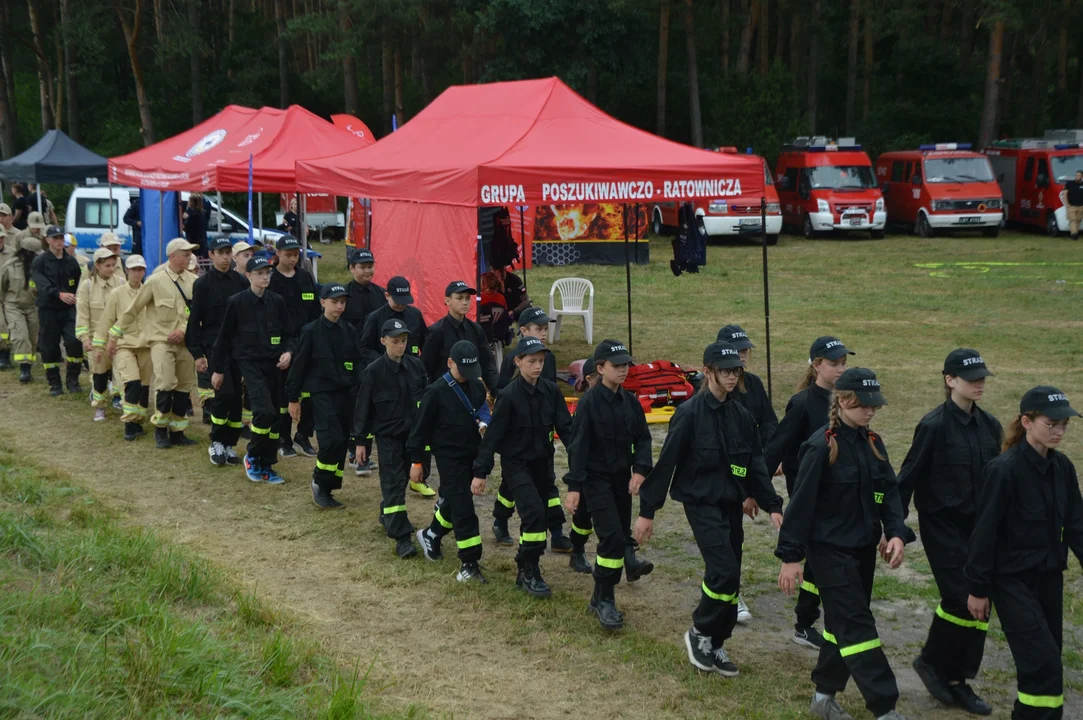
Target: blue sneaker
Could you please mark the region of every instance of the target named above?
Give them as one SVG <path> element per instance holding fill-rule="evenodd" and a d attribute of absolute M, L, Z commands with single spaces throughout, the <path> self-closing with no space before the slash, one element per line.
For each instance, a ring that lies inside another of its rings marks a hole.
<path fill-rule="evenodd" d="M 266 476 L 256 460 L 250 456 L 246 454 L 244 458 L 244 466 L 246 475 L 250 481 L 258 483 L 266 481 Z"/>
<path fill-rule="evenodd" d="M 285 482 L 284 478 L 279 475 L 270 467 L 262 469 L 264 481 L 268 484 L 275 485 L 284 484 Z"/>

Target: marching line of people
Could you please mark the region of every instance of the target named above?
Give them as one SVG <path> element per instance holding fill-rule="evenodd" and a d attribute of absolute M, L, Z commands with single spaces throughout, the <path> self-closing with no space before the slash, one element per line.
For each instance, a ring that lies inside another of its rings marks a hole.
<path fill-rule="evenodd" d="M 829 720 L 851 719 L 835 698 L 852 676 L 873 718 L 898 720 L 898 687 L 878 633 L 870 599 L 878 556 L 896 570 L 915 534 L 905 523 L 912 498 L 919 513 L 922 539 L 941 597 L 914 669 L 934 699 L 982 716 L 993 710 L 968 684 L 980 669 L 989 620 L 995 606 L 1016 664 L 1018 689 L 1012 718 L 1050 720 L 1063 717 L 1063 575 L 1070 551 L 1083 563 L 1083 502 L 1074 465 L 1057 448 L 1075 411 L 1057 387 L 1039 386 L 1027 392 L 1008 431 L 978 404 L 991 373 L 979 352 L 961 347 L 947 355 L 942 372 L 946 401 L 923 417 L 897 477 L 882 438 L 868 427 L 886 400 L 873 370 L 846 366 L 853 353 L 837 337 L 819 336 L 810 347 L 807 372 L 779 422 L 758 376 L 746 370 L 754 345 L 739 325 L 726 325 L 704 351 L 700 390 L 676 409 L 656 463 L 643 406 L 623 386 L 633 359 L 620 341 L 602 340 L 583 369 L 588 388 L 572 414 L 556 383 L 555 358 L 545 345 L 549 317 L 530 306 L 518 314 L 520 337 L 497 372 L 482 328 L 467 317 L 476 290 L 460 280 L 444 289 L 448 315 L 429 326 L 415 307 L 409 280 L 394 276 L 386 289 L 372 284 L 375 259 L 368 249 L 350 255 L 351 282 L 319 285 L 298 265 L 300 246 L 293 237 L 280 242 L 277 268 L 246 244 L 215 238 L 208 247 L 213 266 L 199 279 L 189 269 L 194 245 L 180 237 L 167 243 L 167 263 L 147 277 L 144 258 L 131 254 L 118 274 L 119 253 L 110 238 L 95 253 L 88 275 L 65 249 L 64 233 L 54 226 L 43 231 L 48 250 L 31 234 L 3 253 L 1 335 L 25 382 L 39 353 L 52 395 L 82 392 L 79 379 L 85 356 L 92 376 L 94 420 L 103 419 L 118 387 L 126 440 L 137 440 L 149 415 L 158 449 L 196 444 L 186 434 L 193 392 L 200 388 L 211 427 L 208 455 L 213 466 L 242 466 L 249 481 L 274 485 L 286 482 L 273 466 L 299 451 L 316 459 L 310 484 L 314 505 L 323 510 L 343 507 L 334 496 L 351 461 L 358 476 L 372 472 L 375 445 L 381 492 L 378 519 L 400 558 L 441 559 L 443 537 L 455 533 L 459 582 L 488 582 L 479 563 L 484 549 L 473 497 L 485 494 L 499 455 L 500 479 L 493 507 L 495 543 L 511 546 L 509 519 L 520 516 L 515 585 L 534 598 L 552 596 L 540 563 L 546 549 L 569 554 L 569 567 L 595 579 L 587 607 L 607 631 L 624 627 L 614 592 L 622 577 L 635 582 L 654 568 L 635 552 L 650 540 L 667 495 L 681 504 L 705 565 L 696 606 L 682 641 L 690 664 L 702 671 L 735 678 L 740 671 L 728 648 L 736 624 L 752 617 L 740 595 L 744 515 L 766 512 L 778 533 L 779 589 L 798 596 L 793 642 L 818 650 L 810 713 Z M 432 518 L 421 530 L 410 523 L 406 491 L 436 498 Z M 555 481 L 555 441 L 560 440 L 569 455 L 563 504 Z M 775 491 L 771 477 L 784 473 L 788 504 Z M 438 494 L 426 483 L 434 457 L 440 480 Z M 586 541 L 599 536 L 594 565 L 585 558 Z M 248 430 L 244 459 L 234 450 Z"/>

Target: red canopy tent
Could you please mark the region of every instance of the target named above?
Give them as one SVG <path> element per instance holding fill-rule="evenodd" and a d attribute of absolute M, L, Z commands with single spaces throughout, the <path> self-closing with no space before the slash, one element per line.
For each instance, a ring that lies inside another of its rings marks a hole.
<path fill-rule="evenodd" d="M 371 248 L 377 256 L 377 281 L 399 273 L 412 282 L 423 313 L 430 322 L 445 314 L 441 291 L 452 279 L 474 280 L 479 272 L 477 207 L 594 202 L 639 203 L 734 197 L 744 194 L 763 194 L 763 162 L 757 158 L 714 153 L 669 141 L 623 123 L 602 112 L 555 78 L 451 87 L 403 127 L 366 149 L 296 164 L 299 192 L 317 191 L 374 199 Z"/>

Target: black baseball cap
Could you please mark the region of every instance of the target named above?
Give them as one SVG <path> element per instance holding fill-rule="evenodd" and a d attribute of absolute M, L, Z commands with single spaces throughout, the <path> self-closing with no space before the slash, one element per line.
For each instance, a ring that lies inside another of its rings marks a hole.
<path fill-rule="evenodd" d="M 246 271 L 249 273 L 266 268 L 272 268 L 271 264 L 267 258 L 262 256 L 254 256 L 247 261 L 246 266 Z"/>
<path fill-rule="evenodd" d="M 398 305 L 410 305 L 414 303 L 414 299 L 411 293 L 410 283 L 404 277 L 396 276 L 390 279 L 385 290 L 390 296 L 392 301 Z"/>
<path fill-rule="evenodd" d="M 475 344 L 467 340 L 460 340 L 451 347 L 450 358 L 456 365 L 459 373 L 468 380 L 480 380 L 482 373 L 478 349 Z"/>
<path fill-rule="evenodd" d="M 601 342 L 596 348 L 593 355 L 594 362 L 603 361 L 618 365 L 634 363 L 633 359 L 625 345 L 619 341 L 608 339 Z"/>
<path fill-rule="evenodd" d="M 393 318 L 384 322 L 381 329 L 381 337 L 397 337 L 409 333 L 409 329 L 405 323 L 398 319 Z"/>
<path fill-rule="evenodd" d="M 859 402 L 864 406 L 875 407 L 887 405 L 887 401 L 881 392 L 880 384 L 872 370 L 865 368 L 855 367 L 847 370 L 836 380 L 835 391 L 850 391 L 855 393 Z"/>
<path fill-rule="evenodd" d="M 322 287 L 320 293 L 320 299 L 328 299 L 346 297 L 348 293 L 343 285 L 336 283 L 330 283 Z"/>
<path fill-rule="evenodd" d="M 586 359 L 582 367 L 582 377 L 585 378 L 597 372 L 595 361 L 593 357 Z"/>
<path fill-rule="evenodd" d="M 716 341 L 705 348 L 703 356 L 703 362 L 704 366 L 713 366 L 717 368 L 724 368 L 728 369 L 744 367 L 744 363 L 740 360 L 738 348 L 732 343 L 724 341 Z"/>
<path fill-rule="evenodd" d="M 301 243 L 295 238 L 291 236 L 285 236 L 278 241 L 276 247 L 277 251 L 292 250 L 301 250 Z"/>
<path fill-rule="evenodd" d="M 1020 413 L 1037 412 L 1053 420 L 1062 420 L 1081 414 L 1070 406 L 1067 396 L 1057 388 L 1052 386 L 1038 386 L 1026 392 L 1023 397 L 1020 404 Z"/>
<path fill-rule="evenodd" d="M 848 354 L 855 355 L 853 351 L 848 350 L 838 338 L 831 336 L 824 336 L 816 339 L 812 344 L 810 350 L 810 360 L 814 360 L 818 357 L 823 357 L 829 360 L 836 360 Z"/>
<path fill-rule="evenodd" d="M 544 344 L 536 338 L 528 337 L 520 339 L 515 351 L 515 356 L 520 357 L 544 351 L 546 349 Z"/>
<path fill-rule="evenodd" d="M 547 326 L 552 321 L 540 307 L 530 307 L 521 312 L 518 318 L 518 323 L 520 327 L 531 325 Z"/>
<path fill-rule="evenodd" d="M 476 290 L 463 281 L 459 280 L 450 283 L 445 290 L 445 297 L 449 297 L 455 293 L 468 293 L 474 295 L 478 294 Z"/>
<path fill-rule="evenodd" d="M 750 340 L 744 330 L 739 325 L 731 324 L 723 327 L 719 331 L 716 339 L 719 341 L 724 341 L 732 344 L 738 351 L 747 349 L 751 349 L 756 347 Z"/>
<path fill-rule="evenodd" d="M 65 234 L 63 229 L 60 227 L 55 225 L 51 225 L 46 228 L 45 233 L 45 237 L 51 237 L 62 236 Z"/>
<path fill-rule="evenodd" d="M 228 248 L 232 249 L 232 243 L 229 236 L 218 236 L 211 240 L 208 246 L 208 251 L 213 252 L 224 248 Z"/>
<path fill-rule="evenodd" d="M 944 361 L 943 374 L 959 377 L 966 381 L 973 381 L 984 377 L 995 376 L 988 369 L 984 360 L 976 349 L 960 348 L 951 352 Z"/>
<path fill-rule="evenodd" d="M 348 264 L 374 263 L 375 259 L 371 251 L 364 248 L 360 248 L 352 251 L 349 256 Z"/>

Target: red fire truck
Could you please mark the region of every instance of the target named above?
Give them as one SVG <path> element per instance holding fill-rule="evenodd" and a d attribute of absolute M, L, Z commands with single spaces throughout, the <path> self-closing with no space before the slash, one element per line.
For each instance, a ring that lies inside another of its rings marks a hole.
<path fill-rule="evenodd" d="M 1044 229 L 1051 237 L 1068 230 L 1066 211 L 1059 197 L 1065 182 L 1073 178 L 1075 172 L 1083 169 L 1083 130 L 1047 130 L 1042 139 L 1009 139 L 995 142 L 984 151 L 989 158 L 1007 206 L 1006 216 L 1009 221 Z"/>

